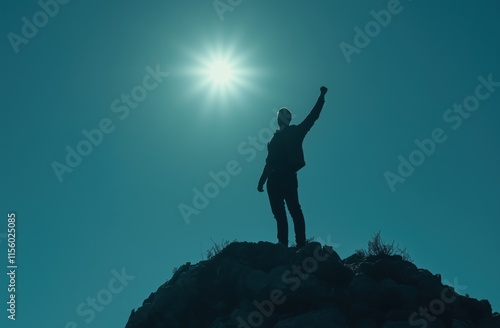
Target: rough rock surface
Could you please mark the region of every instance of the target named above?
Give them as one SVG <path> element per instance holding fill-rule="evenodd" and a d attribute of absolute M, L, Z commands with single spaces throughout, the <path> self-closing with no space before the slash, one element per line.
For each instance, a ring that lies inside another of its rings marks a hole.
<path fill-rule="evenodd" d="M 377 327 L 390 328 L 408 327 L 463 328 L 483 327 L 500 328 L 500 315 L 492 312 L 489 302 L 462 296 L 456 293 L 451 286 L 443 285 L 439 276 L 418 267 L 399 256 L 364 256 L 356 254 L 342 260 L 331 247 L 312 242 L 300 250 L 266 242 L 253 243 L 245 242 L 233 242 L 210 259 L 193 265 L 188 262 L 177 270 L 172 278 L 150 295 L 137 310 L 132 310 L 126 328 L 289 328 L 293 327 L 308 328 L 352 327 L 367 328 Z"/>

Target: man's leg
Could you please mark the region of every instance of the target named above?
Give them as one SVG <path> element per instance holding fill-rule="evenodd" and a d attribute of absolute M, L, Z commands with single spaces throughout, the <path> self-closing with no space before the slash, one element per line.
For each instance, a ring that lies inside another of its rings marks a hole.
<path fill-rule="evenodd" d="M 273 174 L 268 177 L 267 186 L 267 190 L 270 202 L 272 212 L 276 220 L 277 224 L 277 237 L 279 242 L 284 244 L 288 247 L 288 224 L 286 215 L 286 211 L 284 201 L 282 180 L 279 175 Z"/>
<path fill-rule="evenodd" d="M 299 202 L 298 195 L 298 182 L 296 173 L 292 173 L 287 176 L 286 182 L 284 184 L 284 194 L 287 206 L 293 220 L 297 247 L 304 247 L 306 238 L 305 231 L 305 222 L 303 213 Z"/>

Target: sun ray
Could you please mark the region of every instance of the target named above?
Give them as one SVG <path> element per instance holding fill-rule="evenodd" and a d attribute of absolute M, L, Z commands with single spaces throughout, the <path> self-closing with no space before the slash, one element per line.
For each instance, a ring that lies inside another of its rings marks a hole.
<path fill-rule="evenodd" d="M 241 97 L 242 93 L 250 91 L 255 91 L 258 87 L 252 82 L 252 78 L 256 75 L 257 69 L 248 67 L 249 51 L 245 52 L 239 49 L 236 42 L 229 42 L 225 45 L 215 42 L 210 45 L 207 40 L 204 48 L 193 51 L 186 51 L 187 56 L 192 60 L 190 65 L 182 71 L 193 79 L 192 87 L 190 91 L 190 97 L 198 97 L 204 94 L 206 98 L 203 102 L 205 107 L 211 107 L 215 102 L 219 105 L 224 104 L 229 101 Z"/>

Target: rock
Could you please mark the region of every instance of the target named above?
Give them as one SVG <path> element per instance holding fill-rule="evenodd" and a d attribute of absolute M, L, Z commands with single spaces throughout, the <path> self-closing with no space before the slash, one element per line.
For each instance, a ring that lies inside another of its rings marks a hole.
<path fill-rule="evenodd" d="M 271 280 L 269 274 L 261 270 L 250 270 L 244 277 L 244 283 L 246 295 L 251 298 L 259 298 L 263 290 L 270 286 Z"/>
<path fill-rule="evenodd" d="M 406 284 L 410 284 L 414 282 L 411 278 L 412 274 L 417 270 L 416 266 L 409 262 L 403 260 L 401 256 L 397 255 L 391 256 L 369 257 L 364 261 L 371 261 L 371 265 L 359 267 L 363 273 L 377 280 L 389 278 L 399 283 Z"/>
<path fill-rule="evenodd" d="M 310 328 L 332 327 L 387 328 L 422 326 L 429 328 L 500 328 L 500 315 L 493 314 L 489 301 L 460 296 L 449 287 L 443 285 L 439 275 L 417 267 L 399 256 L 364 256 L 356 254 L 342 261 L 333 249 L 315 242 L 309 243 L 298 251 L 280 244 L 235 242 L 230 244 L 210 259 L 193 265 L 189 262 L 181 266 L 170 279 L 149 295 L 138 309 L 131 312 L 126 328 L 285 328 L 289 327 Z M 434 318 L 430 321 L 422 316 L 424 310 Z"/>
<path fill-rule="evenodd" d="M 390 321 L 383 324 L 382 328 L 408 328 L 409 326 L 409 325 L 408 321 Z"/>
<path fill-rule="evenodd" d="M 461 321 L 454 319 L 452 323 L 452 327 L 450 328 L 473 328 L 469 324 L 463 321 Z"/>
<path fill-rule="evenodd" d="M 132 312 L 127 323 L 126 328 L 140 328 L 142 324 L 143 324 L 148 321 L 148 319 L 150 311 L 151 303 L 150 305 L 149 303 L 142 306 L 136 311 L 132 311 Z"/>
<path fill-rule="evenodd" d="M 315 311 L 312 311 L 299 315 L 286 319 L 279 321 L 273 328 L 293 328 L 297 327 L 304 328 L 348 328 L 347 322 L 340 312 L 336 309 L 332 308 L 327 308 L 319 310 Z"/>

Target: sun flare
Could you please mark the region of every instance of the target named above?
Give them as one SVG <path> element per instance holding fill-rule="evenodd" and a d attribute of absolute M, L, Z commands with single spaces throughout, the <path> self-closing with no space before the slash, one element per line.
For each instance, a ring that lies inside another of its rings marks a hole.
<path fill-rule="evenodd" d="M 250 68 L 249 59 L 251 52 L 246 51 L 238 46 L 238 42 L 228 42 L 224 46 L 222 42 L 215 42 L 212 44 L 206 43 L 204 47 L 195 51 L 190 50 L 185 52 L 192 60 L 185 71 L 192 79 L 192 88 L 189 95 L 196 97 L 203 95 L 206 97 L 204 102 L 208 107 L 215 103 L 221 104 L 241 97 L 243 93 L 256 91 L 257 85 L 251 80 L 256 76 L 257 68 Z"/>
<path fill-rule="evenodd" d="M 208 78 L 216 85 L 221 85 L 230 84 L 233 78 L 233 69 L 229 63 L 222 60 L 218 60 L 211 63 L 210 64 L 207 71 Z"/>

